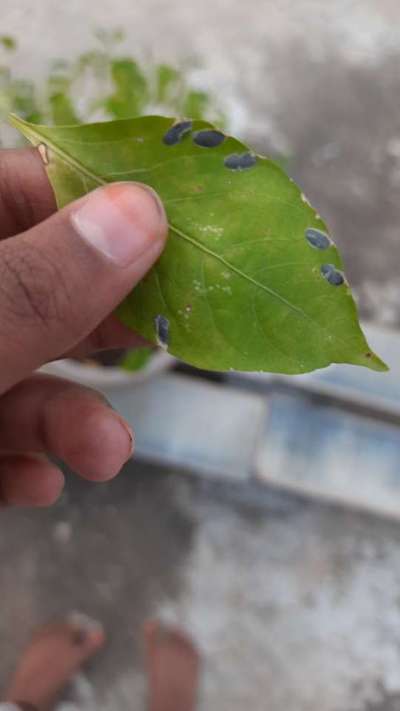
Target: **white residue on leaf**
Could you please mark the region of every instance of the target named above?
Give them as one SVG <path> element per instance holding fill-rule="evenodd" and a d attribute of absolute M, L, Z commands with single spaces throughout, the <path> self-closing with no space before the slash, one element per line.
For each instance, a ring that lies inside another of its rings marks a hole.
<path fill-rule="evenodd" d="M 304 193 L 301 193 L 301 200 L 306 204 L 311 207 L 311 205 L 308 199 Z"/>
<path fill-rule="evenodd" d="M 231 278 L 231 272 L 230 272 L 226 270 L 222 272 L 222 277 L 227 280 Z"/>
<path fill-rule="evenodd" d="M 232 294 L 232 290 L 230 286 L 228 285 L 216 284 L 215 287 L 216 289 L 226 293 L 230 295 Z"/>
<path fill-rule="evenodd" d="M 205 288 L 199 280 L 194 279 L 192 282 L 195 291 L 196 291 L 203 294 L 207 292 L 207 288 Z"/>
<path fill-rule="evenodd" d="M 47 166 L 49 163 L 48 146 L 44 143 L 40 143 L 37 147 L 41 158 L 44 165 Z"/>
<path fill-rule="evenodd" d="M 183 319 L 188 320 L 190 317 L 191 309 L 188 310 L 187 306 L 186 308 L 185 306 L 185 310 L 180 309 L 179 308 L 177 312 L 179 316 L 183 317 Z"/>
<path fill-rule="evenodd" d="M 199 231 L 213 235 L 219 237 L 223 235 L 224 233 L 224 227 L 222 227 L 215 225 L 199 225 L 198 227 Z"/>

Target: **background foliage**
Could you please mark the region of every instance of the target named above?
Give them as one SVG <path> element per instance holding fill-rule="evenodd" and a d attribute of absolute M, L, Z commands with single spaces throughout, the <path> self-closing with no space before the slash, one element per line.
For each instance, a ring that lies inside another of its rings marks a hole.
<path fill-rule="evenodd" d="M 0 36 L 0 121 L 4 120 L 11 111 L 28 121 L 54 125 L 66 125 L 99 120 L 119 119 L 141 115 L 156 114 L 208 119 L 223 127 L 227 121 L 210 92 L 194 87 L 190 77 L 192 66 L 176 67 L 163 63 L 143 63 L 119 50 L 124 37 L 122 30 L 100 31 L 95 32 L 95 47 L 70 61 L 57 59 L 52 62 L 44 79 L 39 83 L 28 77 L 16 77 L 12 69 L 12 58 L 18 48 L 15 39 L 9 36 Z"/>

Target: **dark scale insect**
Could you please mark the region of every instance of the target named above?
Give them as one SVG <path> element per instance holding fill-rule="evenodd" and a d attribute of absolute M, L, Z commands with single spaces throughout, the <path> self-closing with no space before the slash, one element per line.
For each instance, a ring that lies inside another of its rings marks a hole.
<path fill-rule="evenodd" d="M 193 136 L 193 141 L 196 145 L 204 147 L 211 148 L 219 146 L 225 139 L 225 135 L 220 131 L 210 129 L 212 130 L 203 130 L 196 132 Z"/>
<path fill-rule="evenodd" d="M 316 228 L 308 228 L 305 232 L 305 236 L 309 244 L 313 247 L 320 250 L 325 250 L 332 246 L 332 242 L 327 234 Z"/>
<path fill-rule="evenodd" d="M 331 285 L 338 286 L 342 285 L 345 281 L 343 273 L 337 269 L 334 265 L 330 264 L 322 264 L 320 270 L 322 275 Z"/>
<path fill-rule="evenodd" d="M 159 346 L 165 349 L 168 347 L 169 337 L 169 320 L 163 315 L 159 314 L 154 318 L 154 322 L 156 334 L 157 341 Z"/>
<path fill-rule="evenodd" d="M 177 123 L 170 127 L 163 137 L 163 141 L 166 145 L 170 146 L 178 144 L 182 139 L 186 135 L 192 130 L 192 121 L 188 120 Z"/>
<path fill-rule="evenodd" d="M 236 154 L 232 154 L 226 157 L 224 161 L 224 165 L 229 169 L 234 170 L 241 170 L 250 168 L 254 166 L 257 161 L 257 157 L 251 153 L 247 152 L 248 153 Z"/>

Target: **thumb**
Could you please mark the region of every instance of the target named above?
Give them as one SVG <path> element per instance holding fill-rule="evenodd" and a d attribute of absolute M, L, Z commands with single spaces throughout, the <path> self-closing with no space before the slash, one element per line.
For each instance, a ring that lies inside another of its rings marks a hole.
<path fill-rule="evenodd" d="M 150 268 L 160 255 L 165 243 L 167 232 L 166 216 L 160 200 L 151 188 L 136 183 L 115 183 L 98 189 L 81 199 L 69 205 L 35 227 L 19 235 L 0 242 L 0 392 L 3 392 L 46 361 L 56 358 L 72 348 L 87 336 L 118 304 Z"/>

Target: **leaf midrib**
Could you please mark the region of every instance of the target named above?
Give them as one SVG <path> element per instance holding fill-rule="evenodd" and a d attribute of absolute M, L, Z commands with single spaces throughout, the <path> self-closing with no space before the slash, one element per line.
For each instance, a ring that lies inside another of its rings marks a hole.
<path fill-rule="evenodd" d="M 302 317 L 311 320 L 309 316 L 301 309 L 293 304 L 278 293 L 260 282 L 233 265 L 223 257 L 188 235 L 171 223 L 168 223 L 170 230 L 181 238 L 185 240 L 204 253 L 207 254 L 219 262 L 226 268 L 277 300 L 291 310 L 297 313 Z M 50 139 L 46 136 L 42 136 L 39 131 L 33 131 L 29 125 L 17 117 L 13 117 L 13 121 L 19 128 L 21 124 L 24 126 L 24 132 L 29 138 L 29 133 L 39 144 L 43 142 L 60 157 L 60 159 L 68 165 L 73 167 L 80 173 L 84 175 L 100 185 L 105 185 L 109 183 L 88 169 L 79 161 L 68 154 Z"/>

